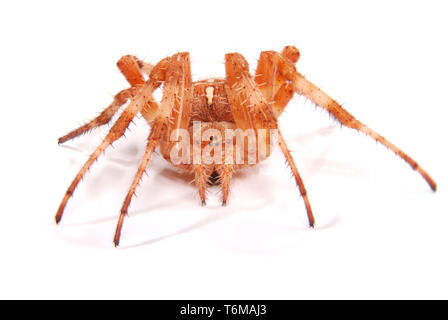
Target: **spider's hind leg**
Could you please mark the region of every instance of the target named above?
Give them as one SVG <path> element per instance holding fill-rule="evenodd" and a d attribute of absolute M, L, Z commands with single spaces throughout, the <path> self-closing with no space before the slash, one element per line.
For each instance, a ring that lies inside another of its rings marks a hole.
<path fill-rule="evenodd" d="M 437 184 L 430 176 L 417 162 L 396 146 L 389 141 L 384 137 L 362 123 L 346 110 L 336 101 L 330 97 L 319 88 L 309 81 L 301 74 L 295 68 L 294 64 L 280 54 L 274 51 L 271 51 L 263 53 L 278 67 L 280 73 L 291 82 L 297 93 L 306 97 L 316 104 L 316 105 L 325 109 L 338 121 L 343 125 L 349 128 L 362 132 L 383 145 L 392 151 L 410 165 L 412 169 L 418 172 L 426 181 L 434 192 L 437 188 Z"/>

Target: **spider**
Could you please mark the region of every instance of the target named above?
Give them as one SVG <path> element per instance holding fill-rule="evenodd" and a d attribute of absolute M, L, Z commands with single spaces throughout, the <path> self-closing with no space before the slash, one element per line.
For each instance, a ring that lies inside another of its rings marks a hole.
<path fill-rule="evenodd" d="M 270 156 L 272 141 L 277 142 L 291 170 L 304 202 L 310 227 L 314 226 L 315 221 L 304 184 L 292 156 L 278 127 L 278 119 L 295 93 L 304 96 L 320 107 L 325 109 L 342 125 L 359 131 L 374 139 L 392 151 L 406 162 L 426 180 L 432 190 L 436 192 L 436 182 L 412 158 L 386 139 L 357 120 L 339 104 L 297 71 L 295 65 L 300 56 L 299 50 L 293 46 L 286 46 L 281 52 L 265 51 L 261 53 L 255 75 L 251 75 L 247 61 L 240 53 L 229 53 L 225 55 L 226 79 L 216 78 L 192 82 L 189 53 L 181 52 L 163 59 L 154 66 L 130 55 L 123 56 L 116 64 L 131 86 L 116 94 L 111 104 L 96 118 L 58 139 L 59 145 L 99 126 L 106 125 L 125 103 L 129 102 L 100 145 L 96 148 L 82 167 L 67 190 L 59 207 L 55 219 L 59 224 L 68 200 L 86 172 L 97 159 L 111 144 L 122 136 L 133 118 L 140 114 L 151 127 L 143 157 L 122 206 L 114 238 L 115 247 L 119 245 L 123 222 L 136 189 L 151 160 L 154 151 L 159 145 L 161 155 L 175 166 L 194 173 L 194 179 L 202 204 L 205 205 L 207 184 L 215 182 L 221 186 L 223 206 L 227 203 L 232 175 L 236 170 L 256 164 Z M 153 99 L 153 92 L 163 84 L 163 92 L 160 104 Z M 224 154 L 218 151 L 219 147 L 230 147 Z M 229 136 L 227 132 L 238 132 Z M 179 151 L 183 154 L 179 162 Z M 256 143 L 249 146 L 249 140 Z"/>

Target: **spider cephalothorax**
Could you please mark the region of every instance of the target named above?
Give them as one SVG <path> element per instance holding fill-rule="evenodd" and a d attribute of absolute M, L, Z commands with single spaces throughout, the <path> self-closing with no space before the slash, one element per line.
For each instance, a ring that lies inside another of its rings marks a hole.
<path fill-rule="evenodd" d="M 192 82 L 189 53 L 179 53 L 163 59 L 154 66 L 144 62 L 133 56 L 124 56 L 116 64 L 132 87 L 118 93 L 111 105 L 92 121 L 58 139 L 62 143 L 94 128 L 108 123 L 121 106 L 130 101 L 101 144 L 96 148 L 70 185 L 57 212 L 56 221 L 60 221 L 66 204 L 82 177 L 94 162 L 113 142 L 121 137 L 134 117 L 140 113 L 151 127 L 143 157 L 122 207 L 113 243 L 118 246 L 123 222 L 136 188 L 150 161 L 155 148 L 159 146 L 163 157 L 177 167 L 193 172 L 202 204 L 205 204 L 207 183 L 213 182 L 221 184 L 223 205 L 227 203 L 232 175 L 236 169 L 256 164 L 269 156 L 273 143 L 278 143 L 291 169 L 305 204 L 310 226 L 314 226 L 314 219 L 305 188 L 297 168 L 278 127 L 277 120 L 295 93 L 302 95 L 326 110 L 343 125 L 362 132 L 389 148 L 423 176 L 432 189 L 436 191 L 436 183 L 413 159 L 387 140 L 357 120 L 334 100 L 296 71 L 295 65 L 300 55 L 296 47 L 286 46 L 282 52 L 266 51 L 261 53 L 255 76 L 250 75 L 248 64 L 242 55 L 235 53 L 225 54 L 226 79 L 210 79 Z M 163 84 L 163 97 L 159 104 L 153 99 L 153 92 Z"/>

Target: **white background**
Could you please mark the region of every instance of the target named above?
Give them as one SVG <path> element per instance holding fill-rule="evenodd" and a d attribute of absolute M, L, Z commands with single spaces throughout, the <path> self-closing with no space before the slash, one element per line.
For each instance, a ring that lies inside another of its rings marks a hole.
<path fill-rule="evenodd" d="M 446 6 L 445 1 L 306 1 L 228 1 L 97 1 L 28 1 L 1 2 L 0 6 L 1 167 L 0 298 L 288 298 L 448 298 L 448 261 L 447 158 L 446 145 L 448 56 Z M 191 177 L 180 175 L 157 154 L 125 221 L 121 249 L 113 248 L 112 239 L 121 204 L 136 170 L 149 127 L 141 120 L 94 165 L 68 204 L 62 224 L 56 227 L 52 219 L 70 181 L 107 131 L 105 127 L 59 147 L 56 139 L 90 118 L 110 103 L 112 95 L 128 85 L 114 65 L 123 54 L 133 54 L 153 63 L 178 51 L 190 51 L 195 79 L 224 75 L 224 53 L 236 51 L 245 55 L 254 69 L 260 50 L 281 50 L 284 45 L 295 45 L 302 51 L 298 69 L 356 116 L 414 157 L 437 181 L 440 189 L 433 194 L 423 179 L 393 153 L 353 130 L 341 129 L 327 114 L 302 98 L 294 98 L 280 122 L 308 191 L 317 222 L 316 230 L 308 230 L 305 208 L 279 150 L 258 167 L 236 174 L 228 207 L 220 207 L 218 188 L 210 188 L 208 207 L 201 207 L 194 186 L 187 183 Z"/>

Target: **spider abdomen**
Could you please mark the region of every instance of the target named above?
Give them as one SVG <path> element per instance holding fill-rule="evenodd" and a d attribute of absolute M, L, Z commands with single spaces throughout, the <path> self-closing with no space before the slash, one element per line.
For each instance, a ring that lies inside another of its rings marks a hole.
<path fill-rule="evenodd" d="M 199 81 L 193 83 L 193 102 L 191 116 L 191 122 L 196 121 L 203 121 L 207 122 L 220 121 L 234 122 L 234 119 L 230 109 L 229 102 L 225 89 L 225 79 L 208 79 Z"/>

